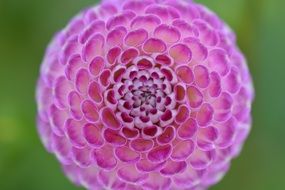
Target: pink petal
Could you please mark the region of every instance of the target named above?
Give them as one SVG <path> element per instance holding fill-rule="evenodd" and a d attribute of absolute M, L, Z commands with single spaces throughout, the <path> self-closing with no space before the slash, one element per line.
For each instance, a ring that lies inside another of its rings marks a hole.
<path fill-rule="evenodd" d="M 178 131 L 178 136 L 183 139 L 191 139 L 189 138 L 193 137 L 197 130 L 197 125 L 196 121 L 192 118 L 189 118 L 189 119 L 185 121 L 182 125 L 179 126 Z"/>
<path fill-rule="evenodd" d="M 146 181 L 144 182 L 142 186 L 147 189 L 150 190 L 155 190 L 162 189 L 160 190 L 169 189 L 171 185 L 171 179 L 167 177 L 161 175 L 161 174 L 157 172 L 153 172 L 148 175 L 150 175 Z"/>
<path fill-rule="evenodd" d="M 182 81 L 187 84 L 191 84 L 194 80 L 194 75 L 192 71 L 187 65 L 182 65 L 184 66 L 181 66 L 176 69 L 176 73 L 177 75 L 181 80 Z"/>
<path fill-rule="evenodd" d="M 163 133 L 159 136 L 157 137 L 157 141 L 161 144 L 167 144 L 171 142 L 175 137 L 175 131 L 174 127 L 170 126 L 165 128 Z"/>
<path fill-rule="evenodd" d="M 107 59 L 109 64 L 113 65 L 117 60 L 118 62 L 118 58 L 121 53 L 121 48 L 117 47 L 113 47 L 115 48 L 110 49 L 107 54 Z"/>
<path fill-rule="evenodd" d="M 148 15 L 144 16 L 138 16 L 132 21 L 131 26 L 132 28 L 137 29 L 145 28 L 148 31 L 152 31 L 155 27 L 161 23 L 160 19 L 156 16 L 152 15 Z"/>
<path fill-rule="evenodd" d="M 80 95 L 75 91 L 73 91 L 69 94 L 68 99 L 71 113 L 74 118 L 75 119 L 77 120 L 81 120 L 83 115 L 81 109 L 81 105 L 82 99 Z"/>
<path fill-rule="evenodd" d="M 201 88 L 205 88 L 209 85 L 210 81 L 208 69 L 205 66 L 199 65 L 194 68 L 195 83 Z"/>
<path fill-rule="evenodd" d="M 224 80 L 223 81 L 223 87 L 229 92 L 233 94 L 237 92 L 240 88 L 241 84 L 241 77 L 236 69 L 231 69 L 231 70 Z"/>
<path fill-rule="evenodd" d="M 100 85 L 100 84 L 94 81 L 95 82 L 93 82 L 89 85 L 88 94 L 91 99 L 96 103 L 98 104 L 102 103 L 103 99 L 101 90 Z"/>
<path fill-rule="evenodd" d="M 152 172 L 152 171 L 160 169 L 165 163 L 166 162 L 158 163 L 154 163 L 150 161 L 147 159 L 142 159 L 136 163 L 136 166 L 139 171 L 146 172 Z"/>
<path fill-rule="evenodd" d="M 103 57 L 95 57 L 91 62 L 89 66 L 89 70 L 92 75 L 96 77 L 101 73 L 105 66 L 104 60 Z"/>
<path fill-rule="evenodd" d="M 188 47 L 191 49 L 193 61 L 197 61 L 198 63 L 203 61 L 207 58 L 208 54 L 208 51 L 206 47 L 201 43 L 194 38 L 186 38 L 185 40 L 184 38 L 184 42 L 188 45 Z"/>
<path fill-rule="evenodd" d="M 175 174 L 183 172 L 187 167 L 187 165 L 185 161 L 181 161 L 177 162 L 176 161 L 168 160 L 166 163 L 166 164 L 160 172 L 164 175 L 175 175 Z"/>
<path fill-rule="evenodd" d="M 186 96 L 186 91 L 184 87 L 185 86 L 183 86 L 179 84 L 177 84 L 176 86 L 175 84 L 174 90 L 175 94 L 175 98 L 177 102 L 181 102 L 184 101 L 184 100 Z"/>
<path fill-rule="evenodd" d="M 126 50 L 125 50 L 122 55 L 121 58 L 121 62 L 125 64 L 127 64 L 136 58 L 139 54 L 138 50 L 134 48 L 130 48 Z"/>
<path fill-rule="evenodd" d="M 122 180 L 133 183 L 139 183 L 145 180 L 148 176 L 149 175 L 138 171 L 137 170 L 134 166 L 135 165 L 128 165 L 123 167 L 118 170 L 118 175 Z"/>
<path fill-rule="evenodd" d="M 104 47 L 105 41 L 104 37 L 100 34 L 96 34 L 90 38 L 87 42 L 85 46 L 84 46 L 82 51 L 83 59 L 88 62 L 89 62 L 95 57 L 99 55 L 103 55 L 104 51 Z"/>
<path fill-rule="evenodd" d="M 151 140 L 144 139 L 140 138 L 136 139 L 135 139 L 130 142 L 130 147 L 134 150 L 138 152 L 147 152 L 154 146 L 154 142 Z"/>
<path fill-rule="evenodd" d="M 128 25 L 130 20 L 132 20 L 132 18 L 136 15 L 131 11 L 126 11 L 120 14 L 117 14 L 109 19 L 107 22 L 107 26 L 106 24 L 108 30 L 110 30 L 116 27 L 125 26 L 127 26 Z"/>
<path fill-rule="evenodd" d="M 208 60 L 210 68 L 211 68 L 222 76 L 225 76 L 229 71 L 229 59 L 225 51 L 221 49 L 214 49 L 209 52 Z"/>
<path fill-rule="evenodd" d="M 96 20 L 90 24 L 80 35 L 79 39 L 80 43 L 84 44 L 89 40 L 92 35 L 93 34 L 97 33 L 101 33 L 105 32 L 105 22 L 101 20 Z"/>
<path fill-rule="evenodd" d="M 76 88 L 80 93 L 85 94 L 87 93 L 88 86 L 90 81 L 90 78 L 88 70 L 84 69 L 80 69 L 77 74 L 76 76 L 76 80 L 75 82 Z"/>
<path fill-rule="evenodd" d="M 175 183 L 178 186 L 182 188 L 187 188 L 193 190 L 195 189 L 194 186 L 200 182 L 201 178 L 205 175 L 205 171 L 203 170 L 197 170 L 193 169 L 195 168 L 189 167 L 182 173 L 180 173 L 174 176 L 174 178 L 173 178 Z"/>
<path fill-rule="evenodd" d="M 122 133 L 126 138 L 131 139 L 136 139 L 139 135 L 139 131 L 136 129 L 130 129 L 126 127 L 123 127 L 122 129 Z"/>
<path fill-rule="evenodd" d="M 212 72 L 210 75 L 210 83 L 208 89 L 209 89 L 209 93 L 211 97 L 218 97 L 220 94 L 222 90 L 221 87 L 221 80 L 219 74 L 215 72 Z"/>
<path fill-rule="evenodd" d="M 143 45 L 143 50 L 147 53 L 161 53 L 165 51 L 167 47 L 166 46 L 164 42 L 162 40 L 154 38 L 151 38 L 147 40 Z"/>
<path fill-rule="evenodd" d="M 106 40 L 108 45 L 112 47 L 113 46 L 120 45 L 122 44 L 125 37 L 127 33 L 127 32 L 126 28 L 125 28 L 121 26 L 119 27 L 118 27 L 113 30 L 109 33 L 108 32 L 107 38 Z"/>
<path fill-rule="evenodd" d="M 74 162 L 80 166 L 80 167 L 85 168 L 91 165 L 92 161 L 91 160 L 91 154 L 90 150 L 86 148 L 82 149 L 77 148 L 73 147 L 72 150 L 73 160 L 76 161 Z"/>
<path fill-rule="evenodd" d="M 118 120 L 114 114 L 114 113 L 110 108 L 106 107 L 104 108 L 102 108 L 101 114 L 101 118 L 106 127 L 114 129 L 119 129 L 121 127 L 121 123 Z"/>
<path fill-rule="evenodd" d="M 98 128 L 98 126 L 91 124 L 86 124 L 83 128 L 83 135 L 87 142 L 91 145 L 95 147 L 100 147 L 104 144 L 104 140 L 101 135 L 101 129 Z"/>
<path fill-rule="evenodd" d="M 160 64 L 169 66 L 173 64 L 173 60 L 168 56 L 163 54 L 160 54 L 155 57 L 155 61 Z"/>
<path fill-rule="evenodd" d="M 65 108 L 68 104 L 68 96 L 67 96 L 70 91 L 71 91 L 72 87 L 71 83 L 63 76 L 57 79 L 55 85 L 55 97 L 57 104 L 60 108 Z"/>
<path fill-rule="evenodd" d="M 63 133 L 65 123 L 68 118 L 68 114 L 66 110 L 62 110 L 57 107 L 58 106 L 52 105 L 51 106 L 49 112 L 51 119 L 51 128 L 54 133 L 59 136 L 63 136 L 64 132 Z"/>
<path fill-rule="evenodd" d="M 115 131 L 110 129 L 106 129 L 104 132 L 104 139 L 109 143 L 115 146 L 121 146 L 125 144 L 126 143 L 126 139 L 120 135 L 119 135 L 118 131 Z"/>
<path fill-rule="evenodd" d="M 215 126 L 217 128 L 218 132 L 218 139 L 216 140 L 216 144 L 221 148 L 226 148 L 230 146 L 234 141 L 234 139 L 236 131 L 236 120 L 232 118 L 230 118 L 230 119 L 223 123 Z"/>
<path fill-rule="evenodd" d="M 203 95 L 196 87 L 192 86 L 190 86 L 189 88 L 188 86 L 186 93 L 188 100 L 189 103 L 191 107 L 196 108 L 200 106 L 203 102 Z"/>
<path fill-rule="evenodd" d="M 70 80 L 75 80 L 76 75 L 78 71 L 84 64 L 83 59 L 82 61 L 81 55 L 77 54 L 72 56 L 71 56 L 67 63 L 65 70 L 66 77 Z"/>
<path fill-rule="evenodd" d="M 195 150 L 190 157 L 190 161 L 189 159 L 191 166 L 195 169 L 199 169 L 197 170 L 205 169 L 210 166 L 210 164 L 214 161 L 215 155 L 215 151 L 203 151 L 196 148 Z"/>
<path fill-rule="evenodd" d="M 64 137 L 60 137 L 54 134 L 52 137 L 52 148 L 56 156 L 60 161 L 61 162 L 65 164 L 70 164 L 71 162 L 71 146 L 68 139 Z"/>
<path fill-rule="evenodd" d="M 159 26 L 155 29 L 154 33 L 154 37 L 155 37 L 164 41 L 167 43 L 174 43 L 179 41 L 180 39 L 180 35 L 179 31 L 175 28 L 174 27 L 163 24 Z"/>
<path fill-rule="evenodd" d="M 214 142 L 218 137 L 218 132 L 216 128 L 209 126 L 211 127 L 203 128 L 199 128 L 198 132 L 197 133 L 197 144 L 201 150 L 202 149 L 204 151 L 209 151 L 215 148 L 215 146 Z"/>
<path fill-rule="evenodd" d="M 113 147 L 110 145 L 105 145 L 99 149 L 95 149 L 94 151 L 94 155 L 93 156 L 96 161 L 98 166 L 104 169 L 109 170 L 110 170 L 116 167 L 117 163 L 117 161 L 114 155 Z"/>
<path fill-rule="evenodd" d="M 83 137 L 83 133 L 82 129 L 83 127 L 83 123 L 79 121 L 74 121 L 76 120 L 68 119 L 65 125 L 65 130 L 66 128 L 67 135 L 71 142 L 75 147 L 80 148 L 84 147 L 86 142 L 85 141 Z"/>
<path fill-rule="evenodd" d="M 148 32 L 146 30 L 142 29 L 137 29 L 139 30 L 136 30 L 129 32 L 125 38 L 125 43 L 129 46 L 136 47 L 144 43 L 148 37 Z"/>
<path fill-rule="evenodd" d="M 170 155 L 172 150 L 171 145 L 165 145 L 161 146 L 158 146 L 150 151 L 148 154 L 148 159 L 153 162 L 162 162 L 166 160 L 167 160 Z"/>
<path fill-rule="evenodd" d="M 180 105 L 178 109 L 178 112 L 176 116 L 175 121 L 179 124 L 180 124 L 186 121 L 190 116 L 190 112 L 188 107 L 184 105 Z"/>
<path fill-rule="evenodd" d="M 180 161 L 185 161 L 193 152 L 195 148 L 195 146 L 192 140 L 184 140 L 186 141 L 181 141 L 177 144 L 174 146 L 173 151 L 171 155 L 171 157 L 173 160 Z"/>
<path fill-rule="evenodd" d="M 132 150 L 126 146 L 124 146 L 116 148 L 115 153 L 119 160 L 123 162 L 132 163 L 136 162 L 140 159 L 140 155 L 139 153 Z"/>
<path fill-rule="evenodd" d="M 91 122 L 96 122 L 98 121 L 100 117 L 98 112 L 98 108 L 96 106 L 93 102 L 89 100 L 86 100 L 82 103 L 81 108 L 82 106 L 82 111 L 86 119 Z"/>
<path fill-rule="evenodd" d="M 103 70 L 101 74 L 99 80 L 100 78 L 100 84 L 105 87 L 109 85 L 110 81 L 111 71 L 109 70 Z"/>
<path fill-rule="evenodd" d="M 153 14 L 156 15 L 164 21 L 171 21 L 171 20 L 179 18 L 179 14 L 178 13 L 174 8 L 170 7 L 168 7 L 156 4 L 157 5 L 151 5 L 147 8 L 145 12 L 149 14 Z"/>
<path fill-rule="evenodd" d="M 200 126 L 206 126 L 211 122 L 213 118 L 214 110 L 210 104 L 205 103 L 205 104 L 202 105 L 198 112 L 196 117 L 197 121 Z"/>
<path fill-rule="evenodd" d="M 192 57 L 192 53 L 190 49 L 184 44 L 177 44 L 173 46 L 172 46 L 169 51 L 170 56 L 172 57 L 177 64 L 186 64 L 190 62 Z"/>

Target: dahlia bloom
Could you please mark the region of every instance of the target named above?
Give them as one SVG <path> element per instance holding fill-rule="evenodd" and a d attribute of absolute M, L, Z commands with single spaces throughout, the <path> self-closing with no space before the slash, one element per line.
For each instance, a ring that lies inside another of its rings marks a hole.
<path fill-rule="evenodd" d="M 55 36 L 48 48 L 43 62 L 37 87 L 38 121 L 38 128 L 41 139 L 47 150 L 55 155 L 61 164 L 67 176 L 76 184 L 91 190 L 111 189 L 116 190 L 168 190 L 203 190 L 218 182 L 227 171 L 232 159 L 238 155 L 250 129 L 251 121 L 250 111 L 254 93 L 250 74 L 244 57 L 236 45 L 235 36 L 231 29 L 212 12 L 203 6 L 191 1 L 177 0 L 105 0 L 98 5 L 84 11 L 70 21 L 67 27 Z"/>

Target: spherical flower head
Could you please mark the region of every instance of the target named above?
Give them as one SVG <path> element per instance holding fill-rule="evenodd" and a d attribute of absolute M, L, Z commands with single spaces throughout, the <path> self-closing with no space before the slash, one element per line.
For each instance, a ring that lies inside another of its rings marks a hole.
<path fill-rule="evenodd" d="M 38 128 L 41 139 L 47 150 L 55 155 L 61 164 L 67 176 L 76 184 L 91 190 L 111 189 L 116 190 L 204 190 L 219 181 L 229 168 L 231 160 L 238 155 L 250 129 L 251 121 L 250 111 L 254 93 L 251 78 L 244 57 L 236 45 L 235 36 L 231 29 L 212 12 L 203 6 L 192 1 L 176 0 L 106 0 L 94 7 L 87 9 L 71 20 L 67 27 L 55 36 L 48 48 L 43 62 L 37 87 L 38 121 Z"/>

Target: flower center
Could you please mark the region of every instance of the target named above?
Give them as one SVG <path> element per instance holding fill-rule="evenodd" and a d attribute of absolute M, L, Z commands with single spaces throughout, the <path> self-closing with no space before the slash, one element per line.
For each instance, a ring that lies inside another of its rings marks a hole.
<path fill-rule="evenodd" d="M 113 75 L 111 83 L 108 90 L 104 94 L 105 103 L 113 108 L 114 111 L 123 124 L 130 129 L 136 128 L 142 133 L 148 133 L 142 135 L 153 137 L 160 135 L 164 127 L 171 124 L 176 116 L 178 104 L 175 98 L 174 86 L 178 82 L 173 70 L 169 67 L 162 66 L 161 64 L 157 63 L 150 57 L 141 56 L 137 58 L 132 62 L 126 65 L 120 65 L 113 68 Z"/>

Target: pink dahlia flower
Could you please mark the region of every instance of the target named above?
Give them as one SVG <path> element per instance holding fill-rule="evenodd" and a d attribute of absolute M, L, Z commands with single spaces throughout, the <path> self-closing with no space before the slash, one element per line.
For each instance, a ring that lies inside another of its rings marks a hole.
<path fill-rule="evenodd" d="M 98 5 L 84 11 L 73 19 L 66 28 L 57 34 L 48 48 L 42 65 L 37 90 L 38 116 L 38 127 L 41 139 L 47 150 L 55 155 L 63 167 L 66 174 L 74 183 L 92 190 L 110 189 L 115 190 L 141 190 L 145 189 L 158 190 L 187 190 L 206 189 L 219 181 L 229 168 L 230 161 L 238 155 L 250 129 L 251 121 L 250 111 L 253 98 L 253 88 L 251 78 L 244 57 L 236 45 L 235 36 L 231 29 L 213 13 L 203 6 L 190 1 L 178 0 L 105 0 Z"/>

